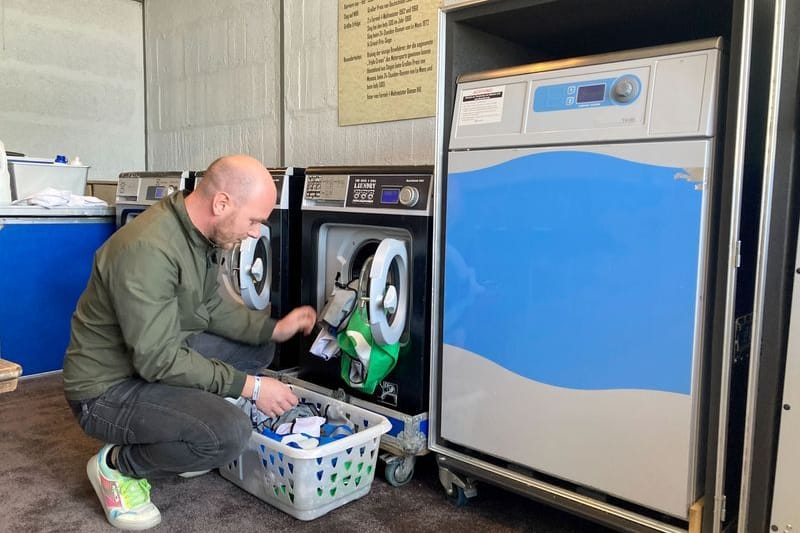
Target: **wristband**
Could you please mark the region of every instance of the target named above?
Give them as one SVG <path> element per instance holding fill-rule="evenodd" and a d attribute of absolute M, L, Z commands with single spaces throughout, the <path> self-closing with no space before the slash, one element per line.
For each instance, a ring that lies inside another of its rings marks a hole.
<path fill-rule="evenodd" d="M 251 396 L 251 400 L 255 403 L 258 399 L 260 391 L 260 384 L 261 386 L 260 377 L 258 376 L 254 376 L 254 381 L 255 379 L 253 390 Z"/>

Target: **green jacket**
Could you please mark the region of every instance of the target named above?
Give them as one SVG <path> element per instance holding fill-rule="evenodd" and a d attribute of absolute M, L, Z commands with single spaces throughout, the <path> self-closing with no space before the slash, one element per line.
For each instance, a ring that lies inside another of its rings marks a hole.
<path fill-rule="evenodd" d="M 219 296 L 217 259 L 222 252 L 200 233 L 188 217 L 182 193 L 177 193 L 151 207 L 117 232 L 97 251 L 88 285 L 79 300 L 71 324 L 71 338 L 65 357 L 63 375 L 66 397 L 71 400 L 83 400 L 97 397 L 112 386 L 132 376 L 139 376 L 147 381 L 201 389 L 224 396 L 239 396 L 247 375 L 223 362 L 205 357 L 184 345 L 184 341 L 189 335 L 204 331 L 251 344 L 262 344 L 270 341 L 275 321 L 262 311 L 254 311 Z"/>

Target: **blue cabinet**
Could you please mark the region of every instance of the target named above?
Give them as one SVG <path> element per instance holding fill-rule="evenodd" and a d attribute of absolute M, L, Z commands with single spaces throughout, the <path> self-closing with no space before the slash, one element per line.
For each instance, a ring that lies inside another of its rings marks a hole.
<path fill-rule="evenodd" d="M 23 376 L 62 369 L 64 353 L 69 341 L 71 316 L 89 278 L 95 252 L 115 230 L 115 221 L 109 208 L 65 211 L 58 216 L 40 214 L 19 216 L 14 209 L 28 209 L 10 207 L 0 210 L 0 349 L 4 358 L 17 362 L 23 367 Z M 75 212 L 92 214 L 74 215 Z"/>

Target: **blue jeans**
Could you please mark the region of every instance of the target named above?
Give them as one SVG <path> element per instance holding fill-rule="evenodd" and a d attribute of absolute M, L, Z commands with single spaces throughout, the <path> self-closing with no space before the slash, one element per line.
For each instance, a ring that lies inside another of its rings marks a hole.
<path fill-rule="evenodd" d="M 121 445 L 118 457 L 118 470 L 125 475 L 138 478 L 152 478 L 165 477 L 178 473 L 211 469 L 226 465 L 243 452 L 253 428 L 248 416 L 222 397 L 202 390 L 150 382 L 134 377 L 112 387 L 100 396 L 89 400 L 69 402 L 81 427 L 88 435 L 108 443 Z M 206 333 L 199 333 L 188 338 L 186 344 L 203 355 L 224 361 L 245 372 L 254 373 L 268 366 L 274 354 L 274 344 L 251 346 Z"/>

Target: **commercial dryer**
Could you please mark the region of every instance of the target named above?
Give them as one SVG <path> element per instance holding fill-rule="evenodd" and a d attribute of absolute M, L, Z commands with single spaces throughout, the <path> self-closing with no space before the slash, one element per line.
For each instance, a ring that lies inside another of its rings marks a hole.
<path fill-rule="evenodd" d="M 514 472 L 532 471 L 580 486 L 592 493 L 619 499 L 684 520 L 701 491 L 705 460 L 702 448 L 706 307 L 713 236 L 709 205 L 717 184 L 713 178 L 721 40 L 709 40 L 546 63 L 462 76 L 458 83 L 447 162 L 441 346 L 436 368 L 440 385 L 436 414 L 443 453 L 454 450 L 514 466 Z"/>

